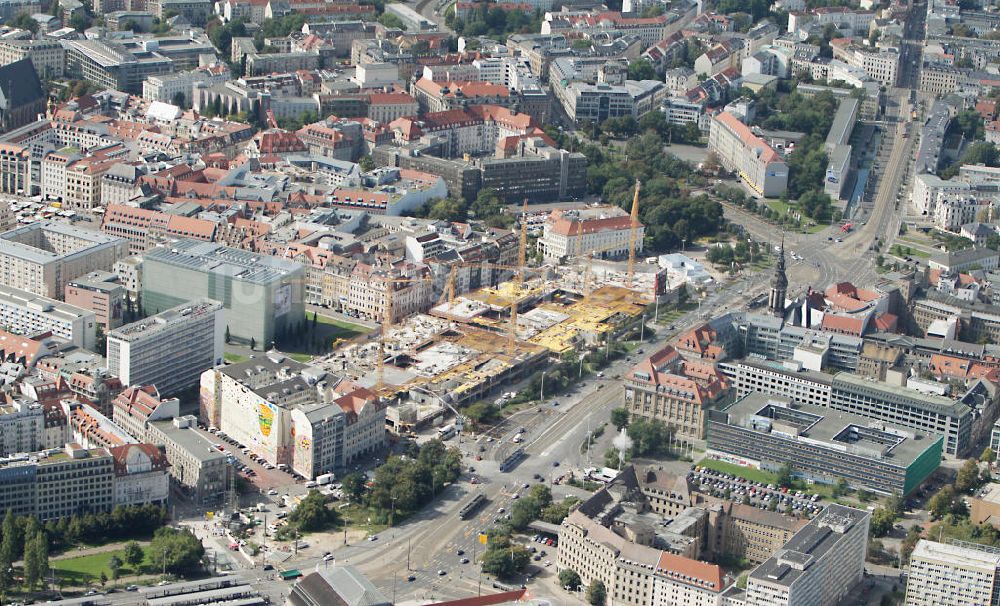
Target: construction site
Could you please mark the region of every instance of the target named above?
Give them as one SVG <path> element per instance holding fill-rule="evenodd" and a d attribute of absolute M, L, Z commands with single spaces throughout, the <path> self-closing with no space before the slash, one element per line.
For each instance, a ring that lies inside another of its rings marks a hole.
<path fill-rule="evenodd" d="M 518 384 L 566 352 L 601 347 L 640 324 L 651 305 L 672 301 L 683 284 L 670 286 L 666 271 L 654 265 L 635 263 L 638 189 L 637 185 L 627 263 L 595 260 L 600 251 L 593 251 L 560 267 L 528 268 L 526 222 L 522 222 L 517 265 L 495 267 L 512 272 L 513 279 L 456 296 L 454 268 L 437 304 L 428 311 L 392 322 L 406 287 L 424 278 L 387 278 L 382 301 L 382 325 L 375 338 L 343 347 L 314 364 L 372 390 L 388 401 L 387 426 L 396 433 L 405 433 L 451 411 Z"/>

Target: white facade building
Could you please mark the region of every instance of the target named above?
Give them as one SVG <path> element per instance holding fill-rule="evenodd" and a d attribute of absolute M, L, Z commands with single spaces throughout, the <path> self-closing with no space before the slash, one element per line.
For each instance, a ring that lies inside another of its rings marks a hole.
<path fill-rule="evenodd" d="M 974 604 L 991 605 L 997 603 L 997 589 L 1000 584 L 998 573 L 1000 566 L 1000 554 L 969 544 L 947 544 L 921 539 L 912 552 L 905 601 L 905 606 L 962 606 Z"/>
<path fill-rule="evenodd" d="M 78 347 L 90 350 L 94 350 L 96 335 L 96 315 L 92 312 L 50 298 L 38 296 L 31 292 L 0 285 L 0 326 L 11 332 L 28 336 L 48 331 L 58 337 L 65 339 Z"/>
<path fill-rule="evenodd" d="M 197 385 L 202 372 L 223 362 L 223 342 L 225 326 L 220 302 L 204 299 L 180 306 L 134 323 L 117 328 L 108 334 L 107 355 L 109 372 L 120 378 L 123 385 L 155 385 L 161 395 L 170 395 Z"/>

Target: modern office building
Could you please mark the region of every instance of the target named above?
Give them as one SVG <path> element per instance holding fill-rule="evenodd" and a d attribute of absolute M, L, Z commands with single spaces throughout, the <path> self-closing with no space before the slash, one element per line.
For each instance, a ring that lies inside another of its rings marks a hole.
<path fill-rule="evenodd" d="M 741 398 L 755 392 L 759 392 L 770 395 L 789 397 L 798 402 L 811 405 L 824 407 L 829 406 L 832 389 L 832 376 L 826 373 L 803 369 L 800 364 L 755 361 L 745 360 L 719 363 L 719 369 L 726 377 L 735 397 Z"/>
<path fill-rule="evenodd" d="M 231 475 L 234 471 L 227 456 L 214 447 L 212 443 L 196 430 L 197 420 L 194 416 L 184 416 L 166 420 L 150 421 L 146 426 L 146 442 L 163 445 L 170 466 L 169 471 L 174 492 L 185 499 L 198 504 L 212 504 L 221 502 L 229 486 Z"/>
<path fill-rule="evenodd" d="M 105 512 L 113 508 L 114 460 L 106 448 L 85 449 L 76 444 L 67 444 L 64 448 L 14 456 L 0 461 L 0 509 L 11 510 L 18 516 L 34 516 L 43 522 L 77 514 Z"/>
<path fill-rule="evenodd" d="M 66 40 L 62 42 L 66 50 L 66 73 L 89 81 L 99 86 L 136 94 L 141 93 L 143 81 L 148 77 L 172 73 L 174 69 L 174 63 L 171 59 L 156 52 L 156 43 L 132 50 L 117 41 L 87 40 Z"/>
<path fill-rule="evenodd" d="M 160 394 L 172 395 L 197 385 L 202 372 L 222 363 L 224 331 L 222 304 L 208 299 L 199 299 L 108 332 L 107 355 L 109 372 L 119 377 L 123 385 L 155 385 Z"/>
<path fill-rule="evenodd" d="M 728 170 L 735 172 L 754 192 L 763 197 L 777 197 L 786 191 L 789 172 L 788 167 L 783 158 L 763 140 L 753 133 L 748 126 L 731 113 L 723 111 L 712 117 L 709 138 L 709 149 L 717 154 L 722 165 Z"/>
<path fill-rule="evenodd" d="M 77 228 L 61 222 L 36 222 L 0 234 L 0 281 L 7 286 L 24 290 L 53 299 L 63 299 L 66 284 L 73 279 L 96 270 L 109 270 L 115 262 L 127 255 L 128 241 L 94 231 Z"/>
<path fill-rule="evenodd" d="M 65 339 L 75 346 L 90 350 L 94 349 L 97 323 L 95 313 L 71 304 L 62 302 L 22 290 L 0 285 L 0 325 L 10 332 L 30 336 L 50 331 L 55 336 Z"/>
<path fill-rule="evenodd" d="M 870 513 L 832 503 L 813 519 L 774 555 L 750 572 L 745 591 L 732 587 L 723 595 L 723 603 L 732 606 L 834 606 L 851 593 L 863 577 L 870 519 Z"/>
<path fill-rule="evenodd" d="M 795 402 L 788 398 L 752 393 L 721 411 L 711 411 L 708 416 L 707 433 L 707 453 L 709 457 L 740 465 L 772 471 L 789 464 L 796 475 L 811 481 L 832 484 L 843 477 L 854 489 L 864 489 L 883 494 L 909 494 L 940 466 L 943 438 L 939 435 L 915 432 L 884 422 L 875 424 L 861 416 Z"/>
<path fill-rule="evenodd" d="M 119 327 L 122 323 L 124 318 L 125 298 L 125 289 L 120 282 L 117 274 L 106 271 L 93 272 L 72 280 L 66 285 L 65 296 L 66 303 L 88 311 L 94 314 L 96 322 L 105 331 Z"/>
<path fill-rule="evenodd" d="M 274 257 L 230 248 L 214 243 L 191 240 L 181 240 L 169 246 L 147 251 L 143 259 L 142 301 L 145 311 L 153 313 L 183 304 L 187 301 L 203 297 L 220 301 L 224 308 L 224 325 L 229 329 L 232 338 L 245 341 L 255 340 L 258 345 L 266 347 L 281 333 L 304 322 L 304 303 L 305 269 L 303 265 Z"/>
<path fill-rule="evenodd" d="M 338 378 L 317 367 L 305 366 L 274 351 L 241 363 L 222 366 L 204 372 L 201 379 L 201 414 L 203 422 L 215 426 L 270 464 L 286 464 L 298 474 L 308 478 L 347 467 L 363 457 L 380 451 L 386 444 L 385 407 L 373 392 Z"/>
<path fill-rule="evenodd" d="M 921 539 L 911 553 L 904 606 L 936 606 L 997 605 L 1000 601 L 1000 553 L 995 548 L 963 542 L 942 543 Z"/>
<path fill-rule="evenodd" d="M 833 379 L 830 406 L 833 409 L 889 423 L 920 433 L 944 436 L 944 454 L 954 457 L 965 456 L 973 446 L 973 426 L 977 423 L 976 414 L 970 406 L 961 400 L 915 391 L 904 386 L 870 380 L 848 373 L 838 373 Z"/>

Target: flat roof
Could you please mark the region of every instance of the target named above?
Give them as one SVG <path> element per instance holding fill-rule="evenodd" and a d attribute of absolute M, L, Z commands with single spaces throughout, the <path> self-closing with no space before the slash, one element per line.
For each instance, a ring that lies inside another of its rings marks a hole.
<path fill-rule="evenodd" d="M 763 434 L 780 435 L 788 440 L 805 441 L 822 448 L 843 452 L 856 456 L 871 458 L 904 468 L 911 464 L 937 441 L 943 440 L 941 436 L 916 431 L 912 429 L 833 409 L 798 402 L 790 398 L 754 392 L 738 400 L 723 411 L 728 415 L 728 424 Z"/>
<path fill-rule="evenodd" d="M 895 385 L 883 382 L 879 382 L 846 372 L 840 372 L 833 377 L 833 384 L 835 392 L 839 387 L 853 387 L 879 391 L 894 397 L 905 400 L 913 407 L 941 414 L 959 416 L 970 413 L 971 409 L 960 401 L 937 395 L 919 393 L 904 386 Z"/>
<path fill-rule="evenodd" d="M 211 273 L 241 281 L 264 285 L 280 281 L 290 276 L 302 273 L 305 267 L 301 264 L 271 256 L 258 254 L 228 247 L 215 243 L 192 240 L 180 240 L 167 247 L 160 247 L 147 252 L 144 263 L 147 267 L 151 261 L 204 273 Z"/>
<path fill-rule="evenodd" d="M 93 316 L 93 312 L 56 300 L 34 294 L 30 292 L 0 284 L 0 306 L 8 305 L 23 308 L 30 311 L 56 320 L 69 322 L 86 317 Z"/>
<path fill-rule="evenodd" d="M 831 504 L 797 533 L 779 550 L 770 558 L 761 564 L 750 573 L 751 582 L 756 581 L 788 587 L 805 574 L 806 570 L 828 553 L 836 550 L 850 529 L 862 522 L 868 516 L 867 512 L 835 504 Z"/>
<path fill-rule="evenodd" d="M 129 342 L 150 337 L 171 327 L 210 312 L 222 310 L 222 303 L 209 299 L 200 299 L 195 301 L 191 301 L 142 320 L 117 328 L 109 332 L 108 337 L 123 341 Z"/>
<path fill-rule="evenodd" d="M 977 549 L 968 544 L 960 545 L 944 543 L 921 539 L 917 544 L 911 555 L 911 561 L 915 559 L 935 560 L 942 561 L 965 568 L 982 568 L 994 572 L 1000 565 L 1000 553 L 988 551 L 987 549 Z"/>
<path fill-rule="evenodd" d="M 183 449 L 202 462 L 209 462 L 228 458 L 225 454 L 213 447 L 213 443 L 192 427 L 180 428 L 174 425 L 172 418 L 171 420 L 153 421 L 149 422 Z"/>
<path fill-rule="evenodd" d="M 46 263 L 60 259 L 68 258 L 96 247 L 102 247 L 114 245 L 125 240 L 115 236 L 110 236 L 98 231 L 81 229 L 64 223 L 51 221 L 33 223 L 4 232 L 0 236 L 0 254 L 14 257 L 37 263 Z M 82 240 L 84 245 L 63 254 L 29 245 L 16 240 L 29 236 L 34 231 L 49 232 Z"/>

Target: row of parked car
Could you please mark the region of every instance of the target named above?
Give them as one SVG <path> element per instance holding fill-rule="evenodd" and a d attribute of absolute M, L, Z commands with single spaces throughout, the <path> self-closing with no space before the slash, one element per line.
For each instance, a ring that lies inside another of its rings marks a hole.
<path fill-rule="evenodd" d="M 784 509 L 789 507 L 794 511 L 812 515 L 823 509 L 819 495 L 807 493 L 800 490 L 794 491 L 787 488 L 753 481 L 744 478 L 702 467 L 695 467 L 688 475 L 688 479 L 696 484 L 699 491 L 720 498 L 724 498 L 737 502 L 748 501 L 752 505 L 761 509 Z"/>

